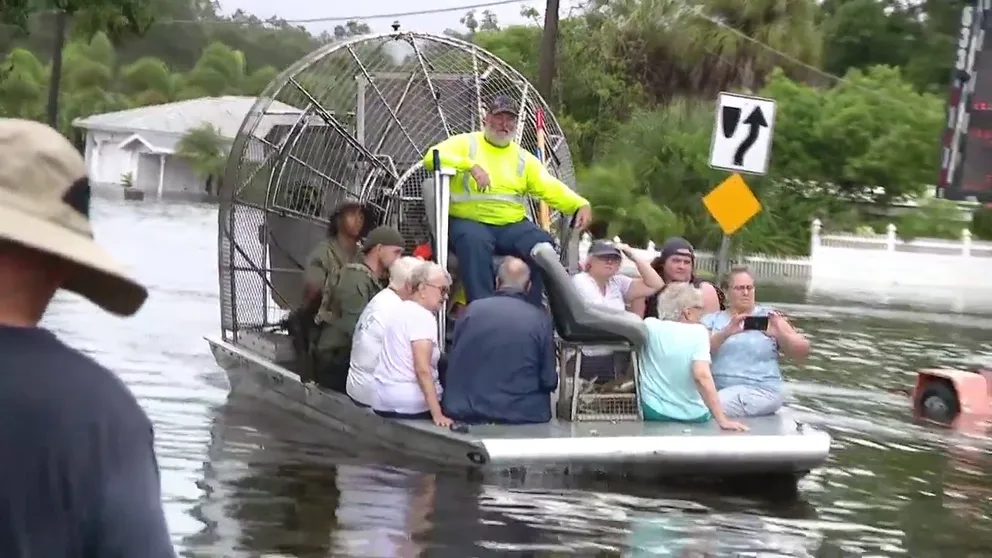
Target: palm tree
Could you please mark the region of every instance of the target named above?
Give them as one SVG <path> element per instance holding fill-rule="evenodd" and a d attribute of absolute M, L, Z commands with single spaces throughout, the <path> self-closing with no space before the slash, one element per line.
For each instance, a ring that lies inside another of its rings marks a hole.
<path fill-rule="evenodd" d="M 791 77 L 808 77 L 800 66 L 788 59 L 795 59 L 814 66 L 819 62 L 821 39 L 815 20 L 819 9 L 816 0 L 703 0 L 689 5 L 679 0 L 617 0 L 600 4 L 586 15 L 593 22 L 619 62 L 624 65 L 629 78 L 644 90 L 649 100 L 663 104 L 680 97 L 713 99 L 722 90 L 759 90 L 770 71 L 781 65 Z"/>
<path fill-rule="evenodd" d="M 205 188 L 208 194 L 215 195 L 220 189 L 218 183 L 224 172 L 227 160 L 227 142 L 218 129 L 209 124 L 204 124 L 188 131 L 179 142 L 177 146 L 176 156 L 188 163 L 196 175 L 205 180 Z"/>

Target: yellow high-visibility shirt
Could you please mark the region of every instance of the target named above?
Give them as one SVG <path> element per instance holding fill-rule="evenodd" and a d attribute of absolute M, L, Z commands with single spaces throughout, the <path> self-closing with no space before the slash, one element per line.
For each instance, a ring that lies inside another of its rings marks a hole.
<path fill-rule="evenodd" d="M 452 168 L 457 172 L 451 181 L 449 216 L 471 220 L 490 225 L 500 226 L 515 223 L 527 218 L 527 196 L 536 197 L 566 215 L 571 215 L 589 202 L 549 173 L 537 157 L 512 142 L 507 147 L 497 147 L 486 141 L 482 132 L 472 132 L 453 136 L 427 150 L 424 160 L 426 171 L 433 172 L 433 151 L 438 149 L 442 166 Z M 491 182 L 489 190 L 481 193 L 469 170 L 476 164 L 487 172 Z"/>

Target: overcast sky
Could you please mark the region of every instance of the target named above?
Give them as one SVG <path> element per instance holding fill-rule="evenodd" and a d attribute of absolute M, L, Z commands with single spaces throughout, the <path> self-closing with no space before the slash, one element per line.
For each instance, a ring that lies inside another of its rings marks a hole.
<path fill-rule="evenodd" d="M 375 32 L 385 32 L 390 30 L 389 26 L 397 18 L 393 17 L 374 19 L 365 16 L 400 13 L 424 9 L 453 8 L 451 12 L 398 18 L 404 29 L 439 33 L 448 28 L 460 29 L 459 20 L 467 10 L 464 6 L 487 3 L 487 0 L 365 0 L 358 2 L 320 2 L 309 0 L 220 0 L 221 8 L 226 14 L 240 9 L 264 19 L 274 15 L 287 20 L 322 18 L 358 18 L 370 25 Z M 537 8 L 543 17 L 545 0 L 521 0 L 511 4 L 477 9 L 477 14 L 486 9 L 493 11 L 502 25 L 517 24 L 526 22 L 519 14 L 521 9 L 526 6 Z M 305 24 L 312 32 L 331 31 L 343 21 Z M 572 6 L 578 4 L 578 0 L 561 0 L 561 16 L 565 17 Z"/>

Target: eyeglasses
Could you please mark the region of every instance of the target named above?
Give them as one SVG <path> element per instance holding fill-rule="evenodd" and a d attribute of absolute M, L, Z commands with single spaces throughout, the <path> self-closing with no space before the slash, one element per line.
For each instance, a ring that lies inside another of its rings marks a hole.
<path fill-rule="evenodd" d="M 434 288 L 438 290 L 442 297 L 443 298 L 447 297 L 450 291 L 450 287 L 446 285 L 438 285 L 431 283 L 425 283 L 426 285 Z"/>
<path fill-rule="evenodd" d="M 732 287 L 734 291 L 745 293 L 754 291 L 755 287 L 754 285 L 737 285 Z"/>

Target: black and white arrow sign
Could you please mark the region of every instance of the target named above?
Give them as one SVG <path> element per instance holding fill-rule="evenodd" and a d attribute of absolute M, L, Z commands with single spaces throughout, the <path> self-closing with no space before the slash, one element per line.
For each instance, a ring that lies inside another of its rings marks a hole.
<path fill-rule="evenodd" d="M 727 93 L 720 93 L 712 139 L 709 165 L 714 168 L 753 174 L 766 174 L 769 163 L 776 106 L 775 101 L 770 99 Z"/>

